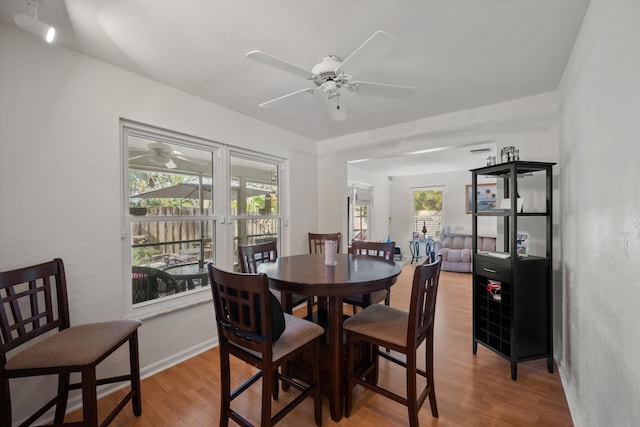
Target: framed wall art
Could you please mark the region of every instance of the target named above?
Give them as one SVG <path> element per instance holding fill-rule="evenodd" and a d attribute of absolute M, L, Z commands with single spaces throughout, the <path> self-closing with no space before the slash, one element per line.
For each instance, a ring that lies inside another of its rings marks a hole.
<path fill-rule="evenodd" d="M 487 184 L 477 184 L 477 208 L 478 212 L 496 210 L 497 188 L 497 184 L 493 183 Z M 466 185 L 465 200 L 466 198 L 466 213 L 472 213 L 473 203 L 473 185 Z"/>

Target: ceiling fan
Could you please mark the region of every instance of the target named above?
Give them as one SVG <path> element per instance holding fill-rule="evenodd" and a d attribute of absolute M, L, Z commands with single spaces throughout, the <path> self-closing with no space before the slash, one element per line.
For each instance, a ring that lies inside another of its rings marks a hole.
<path fill-rule="evenodd" d="M 260 107 L 267 108 L 277 107 L 303 94 L 313 94 L 322 90 L 326 96 L 332 120 L 337 121 L 346 119 L 346 111 L 340 103 L 341 90 L 347 90 L 359 94 L 395 98 L 405 98 L 413 96 L 418 89 L 412 87 L 352 80 L 353 77 L 395 49 L 398 44 L 397 39 L 382 30 L 377 31 L 343 61 L 339 57 L 332 55 L 325 56 L 322 61 L 314 66 L 310 72 L 261 51 L 257 50 L 246 53 L 247 57 L 262 63 L 304 78 L 313 82 L 314 86 L 302 89 L 259 104 Z"/>
<path fill-rule="evenodd" d="M 143 158 L 147 158 L 152 163 L 159 166 L 164 166 L 170 169 L 176 169 L 177 167 L 173 160 L 178 159 L 187 162 L 203 165 L 207 165 L 207 162 L 201 160 L 190 158 L 178 151 L 173 149 L 169 144 L 158 142 L 150 142 L 147 146 L 149 152 L 145 154 L 140 155 L 129 158 L 129 161 Z"/>

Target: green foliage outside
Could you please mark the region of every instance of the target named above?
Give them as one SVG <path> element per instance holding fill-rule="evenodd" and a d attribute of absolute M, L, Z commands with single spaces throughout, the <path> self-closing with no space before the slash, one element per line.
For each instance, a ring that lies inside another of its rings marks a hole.
<path fill-rule="evenodd" d="M 414 191 L 414 206 L 416 211 L 422 210 L 437 211 L 442 211 L 442 190 L 421 190 L 419 191 Z"/>
<path fill-rule="evenodd" d="M 160 250 L 156 249 L 146 246 L 148 247 L 138 247 L 132 248 L 132 265 L 145 265 L 151 262 L 153 258 L 153 255 L 159 254 Z"/>

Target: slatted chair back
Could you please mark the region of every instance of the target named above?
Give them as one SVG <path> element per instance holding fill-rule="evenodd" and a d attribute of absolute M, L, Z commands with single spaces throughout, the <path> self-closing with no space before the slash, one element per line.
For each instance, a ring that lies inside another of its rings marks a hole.
<path fill-rule="evenodd" d="M 407 332 L 407 342 L 409 347 L 417 347 L 426 339 L 432 339 L 436 305 L 442 255 L 440 255 L 434 263 L 428 263 L 428 259 L 422 264 L 416 267 L 414 274 L 410 303 L 408 331 Z"/>
<path fill-rule="evenodd" d="M 238 248 L 240 271 L 244 273 L 257 273 L 257 266 L 264 262 L 271 262 L 276 260 L 278 256 L 277 247 L 277 240 L 271 241 L 254 245 L 239 245 Z"/>
<path fill-rule="evenodd" d="M 2 342 L 0 346 L 0 360 L 2 364 L 6 363 L 6 354 L 19 346 L 52 330 L 63 330 L 70 326 L 65 274 L 62 259 L 55 260 L 30 267 L 0 273 L 0 329 L 2 333 Z"/>
<path fill-rule="evenodd" d="M 246 348 L 265 354 L 270 353 L 271 341 L 271 320 L 268 307 L 268 281 L 266 275 L 245 274 L 241 275 L 213 268 L 212 279 L 212 287 L 216 318 L 220 338 Z"/>
<path fill-rule="evenodd" d="M 352 246 L 353 254 L 356 255 L 378 257 L 382 258 L 388 261 L 393 261 L 395 246 L 395 242 L 372 242 L 357 240 L 352 240 Z"/>
<path fill-rule="evenodd" d="M 268 242 L 252 245 L 239 245 L 238 248 L 240 271 L 244 273 L 257 273 L 257 267 L 264 262 L 273 262 L 278 258 L 277 245 L 277 241 L 273 240 Z M 281 293 L 277 291 L 272 291 L 280 301 L 285 312 L 291 313 L 294 307 L 304 302 L 307 302 L 307 315 L 311 315 L 313 308 L 312 300 L 305 296 L 286 293 Z"/>
<path fill-rule="evenodd" d="M 316 253 L 324 253 L 325 241 L 330 240 L 335 241 L 336 253 L 340 253 L 341 239 L 341 233 L 337 232 L 338 233 L 308 233 L 309 249 L 309 253 L 313 254 Z"/>

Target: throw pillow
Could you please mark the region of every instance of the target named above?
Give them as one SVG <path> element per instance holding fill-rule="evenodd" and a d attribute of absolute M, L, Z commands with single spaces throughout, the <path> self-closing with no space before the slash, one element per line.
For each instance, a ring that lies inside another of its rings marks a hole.
<path fill-rule="evenodd" d="M 285 317 L 280 303 L 273 293 L 269 292 L 270 300 L 270 304 L 272 327 L 272 339 L 274 342 L 278 340 L 283 333 L 286 327 Z"/>

